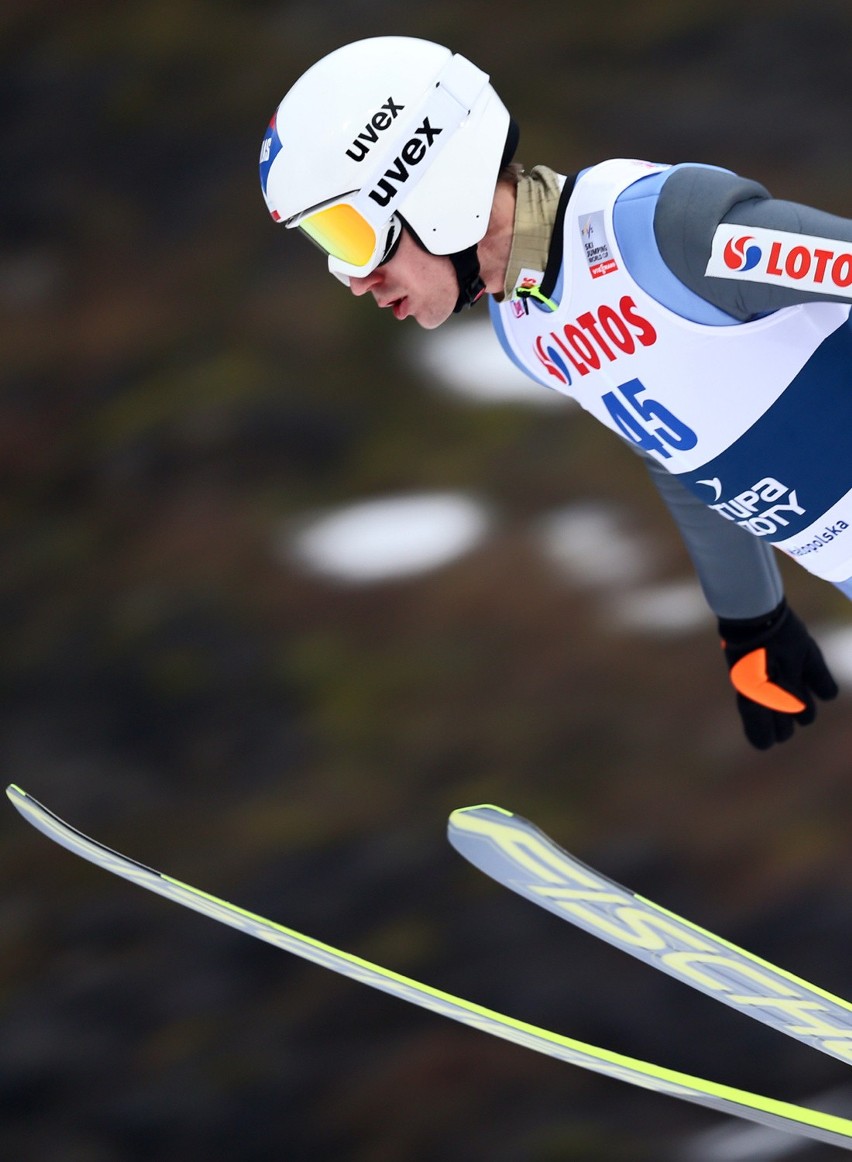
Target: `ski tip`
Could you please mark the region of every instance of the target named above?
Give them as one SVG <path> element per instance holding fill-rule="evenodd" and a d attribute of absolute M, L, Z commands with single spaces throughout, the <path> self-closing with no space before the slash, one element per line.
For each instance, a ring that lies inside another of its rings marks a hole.
<path fill-rule="evenodd" d="M 28 798 L 27 793 L 21 788 L 15 784 L 9 784 L 6 789 L 7 797 L 14 803 L 24 799 Z"/>
<path fill-rule="evenodd" d="M 480 814 L 484 812 L 494 812 L 507 817 L 513 817 L 513 812 L 492 804 L 479 804 L 471 806 L 455 809 L 451 814 L 449 818 L 451 823 L 456 820 L 468 815 L 473 815 Z"/>

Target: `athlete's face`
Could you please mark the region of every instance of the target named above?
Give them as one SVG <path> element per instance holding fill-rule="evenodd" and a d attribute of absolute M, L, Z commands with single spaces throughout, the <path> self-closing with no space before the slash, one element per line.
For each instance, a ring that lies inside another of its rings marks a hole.
<path fill-rule="evenodd" d="M 400 243 L 393 257 L 365 277 L 350 277 L 350 290 L 357 296 L 371 293 L 379 307 L 390 307 L 398 321 L 412 316 L 422 328 L 433 329 L 445 322 L 453 312 L 458 296 L 458 287 L 454 269 L 449 257 L 432 255 L 421 248 L 407 231 L 403 231 Z"/>

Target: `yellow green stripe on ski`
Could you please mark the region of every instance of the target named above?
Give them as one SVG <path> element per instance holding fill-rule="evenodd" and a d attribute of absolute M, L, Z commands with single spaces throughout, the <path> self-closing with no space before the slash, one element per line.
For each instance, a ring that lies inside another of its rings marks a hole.
<path fill-rule="evenodd" d="M 34 827 L 70 851 L 127 880 L 253 936 L 344 975 L 472 1027 L 589 1070 L 710 1107 L 722 1113 L 737 1116 L 852 1150 L 852 1120 L 723 1085 L 582 1042 L 509 1016 L 422 983 L 281 925 L 168 876 L 110 849 L 73 828 L 16 785 L 6 788 L 11 802 Z"/>

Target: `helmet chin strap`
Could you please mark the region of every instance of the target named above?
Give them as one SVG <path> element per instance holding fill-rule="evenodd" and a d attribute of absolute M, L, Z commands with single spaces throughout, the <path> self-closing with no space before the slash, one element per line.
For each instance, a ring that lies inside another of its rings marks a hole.
<path fill-rule="evenodd" d="M 481 276 L 477 245 L 475 244 L 467 249 L 448 255 L 454 268 L 459 290 L 459 294 L 453 313 L 460 313 L 463 309 L 472 307 L 482 296 L 485 291 L 485 285 Z"/>
<path fill-rule="evenodd" d="M 470 308 L 481 298 L 485 291 L 485 285 L 481 275 L 477 244 L 449 256 L 455 270 L 459 290 L 459 295 L 453 313 L 458 313 L 466 308 Z M 514 119 L 510 117 L 507 135 L 500 164 L 501 171 L 507 166 L 514 156 L 519 140 L 519 128 Z"/>

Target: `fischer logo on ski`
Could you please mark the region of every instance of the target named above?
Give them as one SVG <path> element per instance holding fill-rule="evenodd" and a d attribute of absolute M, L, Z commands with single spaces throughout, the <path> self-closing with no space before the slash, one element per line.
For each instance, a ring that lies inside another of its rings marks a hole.
<path fill-rule="evenodd" d="M 846 1062 L 852 1062 L 852 1005 L 698 927 L 610 880 L 562 850 L 540 830 L 526 820 L 494 806 L 479 806 L 455 811 L 450 818 L 448 836 L 452 845 L 468 860 L 492 878 L 553 913 L 752 1018 L 759 1020 L 787 1035 Z"/>

